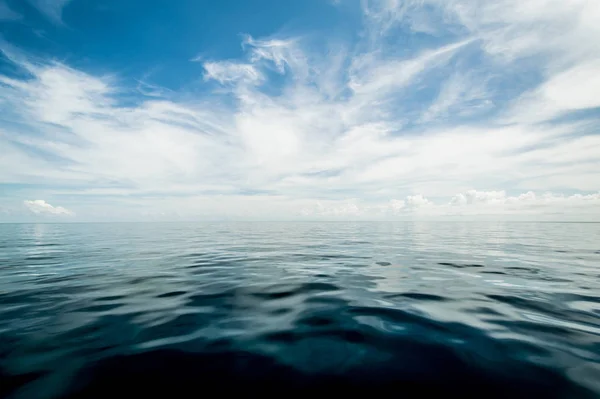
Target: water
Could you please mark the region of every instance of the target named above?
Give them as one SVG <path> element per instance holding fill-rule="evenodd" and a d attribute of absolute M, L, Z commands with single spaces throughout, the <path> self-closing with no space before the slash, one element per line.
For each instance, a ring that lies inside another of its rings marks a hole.
<path fill-rule="evenodd" d="M 157 224 L 0 224 L 0 396 L 23 398 L 144 396 L 186 397 L 220 394 L 227 392 L 289 394 L 385 393 L 403 397 L 439 396 L 486 397 L 595 397 L 600 395 L 600 224 L 532 223 L 169 223 Z"/>

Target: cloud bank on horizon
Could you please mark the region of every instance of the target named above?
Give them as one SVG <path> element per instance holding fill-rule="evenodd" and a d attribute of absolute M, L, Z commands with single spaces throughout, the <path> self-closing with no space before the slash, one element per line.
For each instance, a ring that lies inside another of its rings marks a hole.
<path fill-rule="evenodd" d="M 387 0 L 341 1 L 310 0 L 287 8 L 273 1 L 228 1 L 218 7 L 182 0 L 155 10 L 135 0 L 126 5 L 110 0 L 93 5 L 79 0 L 28 1 L 0 0 L 0 221 L 28 220 L 33 217 L 67 217 L 71 220 L 318 219 L 499 218 L 600 220 L 600 23 L 600 2 L 593 0 L 479 0 Z"/>

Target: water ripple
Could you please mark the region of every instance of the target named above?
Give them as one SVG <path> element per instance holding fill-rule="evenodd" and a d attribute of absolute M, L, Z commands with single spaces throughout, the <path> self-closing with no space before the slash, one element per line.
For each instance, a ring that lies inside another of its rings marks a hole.
<path fill-rule="evenodd" d="M 333 388 L 339 393 L 396 392 L 405 396 L 521 397 L 582 398 L 600 396 L 600 281 L 598 277 L 600 224 L 409 223 L 187 223 L 181 224 L 86 224 L 0 225 L 0 396 L 27 397 L 187 396 L 191 391 L 202 395 L 212 391 L 256 393 L 323 392 Z"/>

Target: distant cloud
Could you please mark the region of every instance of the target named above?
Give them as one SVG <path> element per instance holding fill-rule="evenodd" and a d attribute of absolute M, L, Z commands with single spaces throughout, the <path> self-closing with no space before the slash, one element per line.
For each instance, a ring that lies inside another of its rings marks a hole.
<path fill-rule="evenodd" d="M 419 195 L 410 196 L 406 197 L 405 204 L 406 207 L 410 209 L 420 208 L 421 207 L 433 205 L 431 201 L 419 194 Z"/>
<path fill-rule="evenodd" d="M 24 203 L 25 207 L 35 214 L 38 215 L 54 215 L 69 216 L 73 216 L 74 214 L 73 212 L 67 209 L 60 206 L 55 207 L 43 200 L 25 200 Z"/>
<path fill-rule="evenodd" d="M 450 205 L 459 207 L 476 208 L 490 212 L 501 212 L 507 210 L 514 210 L 537 209 L 543 212 L 562 212 L 566 213 L 587 210 L 593 213 L 597 212 L 600 205 L 600 192 L 586 195 L 579 194 L 567 195 L 551 193 L 537 194 L 532 191 L 513 196 L 509 196 L 503 191 L 481 191 L 471 190 L 464 193 L 453 196 Z"/>
<path fill-rule="evenodd" d="M 468 192 L 462 193 L 456 195 L 451 199 L 450 204 L 455 205 L 467 205 L 480 204 L 482 203 L 487 204 L 497 202 L 497 201 L 502 202 L 506 200 L 506 193 L 503 191 L 485 191 L 469 190 Z"/>
<path fill-rule="evenodd" d="M 445 218 L 458 216 L 477 217 L 483 216 L 504 218 L 513 216 L 538 218 L 545 219 L 555 217 L 563 219 L 597 216 L 600 205 L 600 192 L 586 195 L 576 194 L 568 196 L 550 193 L 538 194 L 532 191 L 509 197 L 504 191 L 484 191 L 470 190 L 466 192 L 455 195 L 449 203 L 434 202 L 420 195 L 409 196 L 404 199 L 395 199 L 382 203 L 368 203 L 362 200 L 318 202 L 302 210 L 301 215 L 306 218 L 344 218 L 351 216 L 362 219 L 382 219 L 425 217 Z"/>
<path fill-rule="evenodd" d="M 319 201 L 312 208 L 304 208 L 301 213 L 304 216 L 316 216 L 321 217 L 325 216 L 340 217 L 346 218 L 359 216 L 367 211 L 358 205 L 355 200 L 348 200 L 340 203 L 330 204 L 324 204 Z"/>

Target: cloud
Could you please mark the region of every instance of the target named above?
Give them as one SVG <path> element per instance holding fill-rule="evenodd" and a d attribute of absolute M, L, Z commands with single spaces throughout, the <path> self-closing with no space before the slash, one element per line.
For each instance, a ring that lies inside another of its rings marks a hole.
<path fill-rule="evenodd" d="M 424 206 L 428 206 L 432 204 L 428 199 L 419 194 L 419 195 L 408 196 L 406 197 L 405 206 L 408 208 L 412 209 L 419 208 Z"/>
<path fill-rule="evenodd" d="M 537 122 L 550 120 L 573 111 L 592 109 L 600 107 L 600 100 L 596 94 L 600 91 L 600 78 L 597 72 L 600 68 L 600 58 L 580 64 L 555 74 L 539 87 L 526 93 L 518 99 L 512 111 L 512 120 L 517 121 Z"/>
<path fill-rule="evenodd" d="M 591 17 L 597 13 L 597 2 L 575 0 L 571 2 L 499 0 L 495 2 L 473 1 L 363 1 L 363 22 L 355 42 L 307 34 L 293 36 L 277 34 L 264 38 L 242 37 L 243 56 L 232 59 L 199 59 L 203 67 L 195 84 L 179 92 L 137 80 L 130 86 L 122 76 L 92 74 L 55 61 L 44 61 L 2 48 L 24 78 L 0 74 L 0 110 L 5 118 L 0 128 L 0 182 L 24 186 L 22 198 L 59 198 L 65 207 L 76 207 L 81 217 L 150 217 L 297 218 L 306 217 L 371 218 L 497 214 L 569 213 L 569 211 L 600 214 L 593 196 L 600 188 L 600 140 L 597 116 L 584 113 L 597 108 L 597 82 L 599 30 Z M 408 28 L 425 38 L 418 45 L 398 44 Z M 54 11 L 68 3 L 54 2 Z"/>
<path fill-rule="evenodd" d="M 446 209 L 448 213 L 467 214 L 474 215 L 478 214 L 493 215 L 519 214 L 552 215 L 560 214 L 567 215 L 597 215 L 600 204 L 600 192 L 586 195 L 578 194 L 568 195 L 547 192 L 540 195 L 530 191 L 517 195 L 509 196 L 503 191 L 492 191 L 486 192 L 471 190 L 454 196 L 450 203 L 451 207 Z"/>
<path fill-rule="evenodd" d="M 568 220 L 572 218 L 584 220 L 598 215 L 598 208 L 600 204 L 600 192 L 586 195 L 579 194 L 567 195 L 550 193 L 537 194 L 531 191 L 512 196 L 507 195 L 504 191 L 485 191 L 469 190 L 464 193 L 457 194 L 447 203 L 440 202 L 436 203 L 420 195 L 408 196 L 403 199 L 393 199 L 387 202 L 377 203 L 369 203 L 362 200 L 318 202 L 302 210 L 301 215 L 309 219 L 343 219 L 350 216 L 356 219 L 375 220 L 383 219 L 387 220 L 423 218 L 452 219 L 459 217 L 493 217 L 513 220 L 527 218 L 546 220 L 559 219 Z"/>
<path fill-rule="evenodd" d="M 37 215 L 51 215 L 58 216 L 56 215 L 65 216 L 74 216 L 75 214 L 71 211 L 65 208 L 58 206 L 55 207 L 43 200 L 25 200 L 24 203 L 25 207 L 33 213 Z"/>
<path fill-rule="evenodd" d="M 529 114 L 531 122 L 551 119 L 564 111 L 598 106 L 592 95 L 596 91 L 598 83 L 593 71 L 597 70 L 600 57 L 600 28 L 596 22 L 600 16 L 600 3 L 594 0 L 534 0 L 526 2 L 514 0 L 480 1 L 409 0 L 400 2 L 395 0 L 369 0 L 364 2 L 365 14 L 375 22 L 379 33 L 387 32 L 395 26 L 407 26 L 413 30 L 450 35 L 457 31 L 467 32 L 469 37 L 480 42 L 482 50 L 491 56 L 490 60 L 503 63 L 507 67 L 518 68 L 519 72 L 524 72 L 519 64 L 523 58 L 543 65 L 540 71 L 544 76 L 544 82 L 539 87 L 525 93 L 514 108 L 521 118 Z M 427 11 L 428 19 L 436 21 L 435 27 L 420 29 L 414 24 L 415 18 Z M 522 102 L 528 106 L 522 110 Z M 536 116 L 536 112 L 542 111 L 541 115 Z"/>
<path fill-rule="evenodd" d="M 486 204 L 493 203 L 498 201 L 502 202 L 506 199 L 506 195 L 505 191 L 484 191 L 470 190 L 466 192 L 458 194 L 451 199 L 450 203 L 453 205 L 465 205 L 482 204 Z"/>
<path fill-rule="evenodd" d="M 58 25 L 63 25 L 64 23 L 62 19 L 63 10 L 72 0 L 28 0 L 36 9 L 52 22 Z"/>
<path fill-rule="evenodd" d="M 206 62 L 203 64 L 205 71 L 204 79 L 208 80 L 213 79 L 221 83 L 232 83 L 239 82 L 258 83 L 263 79 L 262 75 L 253 65 L 240 63 L 226 62 Z"/>
<path fill-rule="evenodd" d="M 284 73 L 286 66 L 293 69 L 297 74 L 300 69 L 306 68 L 305 55 L 297 46 L 297 40 L 291 39 L 277 39 L 257 40 L 248 35 L 244 37 L 243 46 L 250 49 L 250 61 L 254 63 L 267 61 L 272 63 L 279 73 Z"/>
<path fill-rule="evenodd" d="M 565 51 L 570 57 L 589 57 L 583 50 L 589 50 L 599 45 L 595 43 L 577 43 L 576 40 L 588 35 L 598 34 L 599 29 L 593 21 L 597 18 L 600 12 L 600 8 L 597 2 L 593 0 L 573 0 L 569 1 L 549 0 L 534 0 L 527 3 L 523 3 L 516 0 L 503 0 L 492 3 L 480 1 L 470 2 L 448 2 L 448 8 L 452 10 L 460 22 L 469 29 L 480 34 L 487 42 L 486 49 L 493 52 L 510 51 L 502 56 L 516 57 L 525 56 L 534 52 L 542 52 L 564 56 Z M 566 60 L 554 60 L 560 64 Z M 513 50 L 508 49 L 511 45 Z"/>
<path fill-rule="evenodd" d="M 483 111 L 488 110 L 494 106 L 486 89 L 484 79 L 481 79 L 468 73 L 455 73 L 446 80 L 441 86 L 437 97 L 423 114 L 421 120 L 422 123 L 443 122 L 450 117 L 463 116 L 472 116 Z"/>
<path fill-rule="evenodd" d="M 349 200 L 339 204 L 324 204 L 321 202 L 316 203 L 313 209 L 307 208 L 302 211 L 303 216 L 315 216 L 350 217 L 355 217 L 360 215 L 364 212 L 355 201 Z"/>
<path fill-rule="evenodd" d="M 464 40 L 433 50 L 425 51 L 408 60 L 401 60 L 387 61 L 377 58 L 372 54 L 356 58 L 350 71 L 350 81 L 349 85 L 355 93 L 364 95 L 377 93 L 380 95 L 387 92 L 404 88 L 413 82 L 422 73 L 429 69 L 444 66 L 455 55 L 458 50 L 471 43 L 471 40 Z"/>

